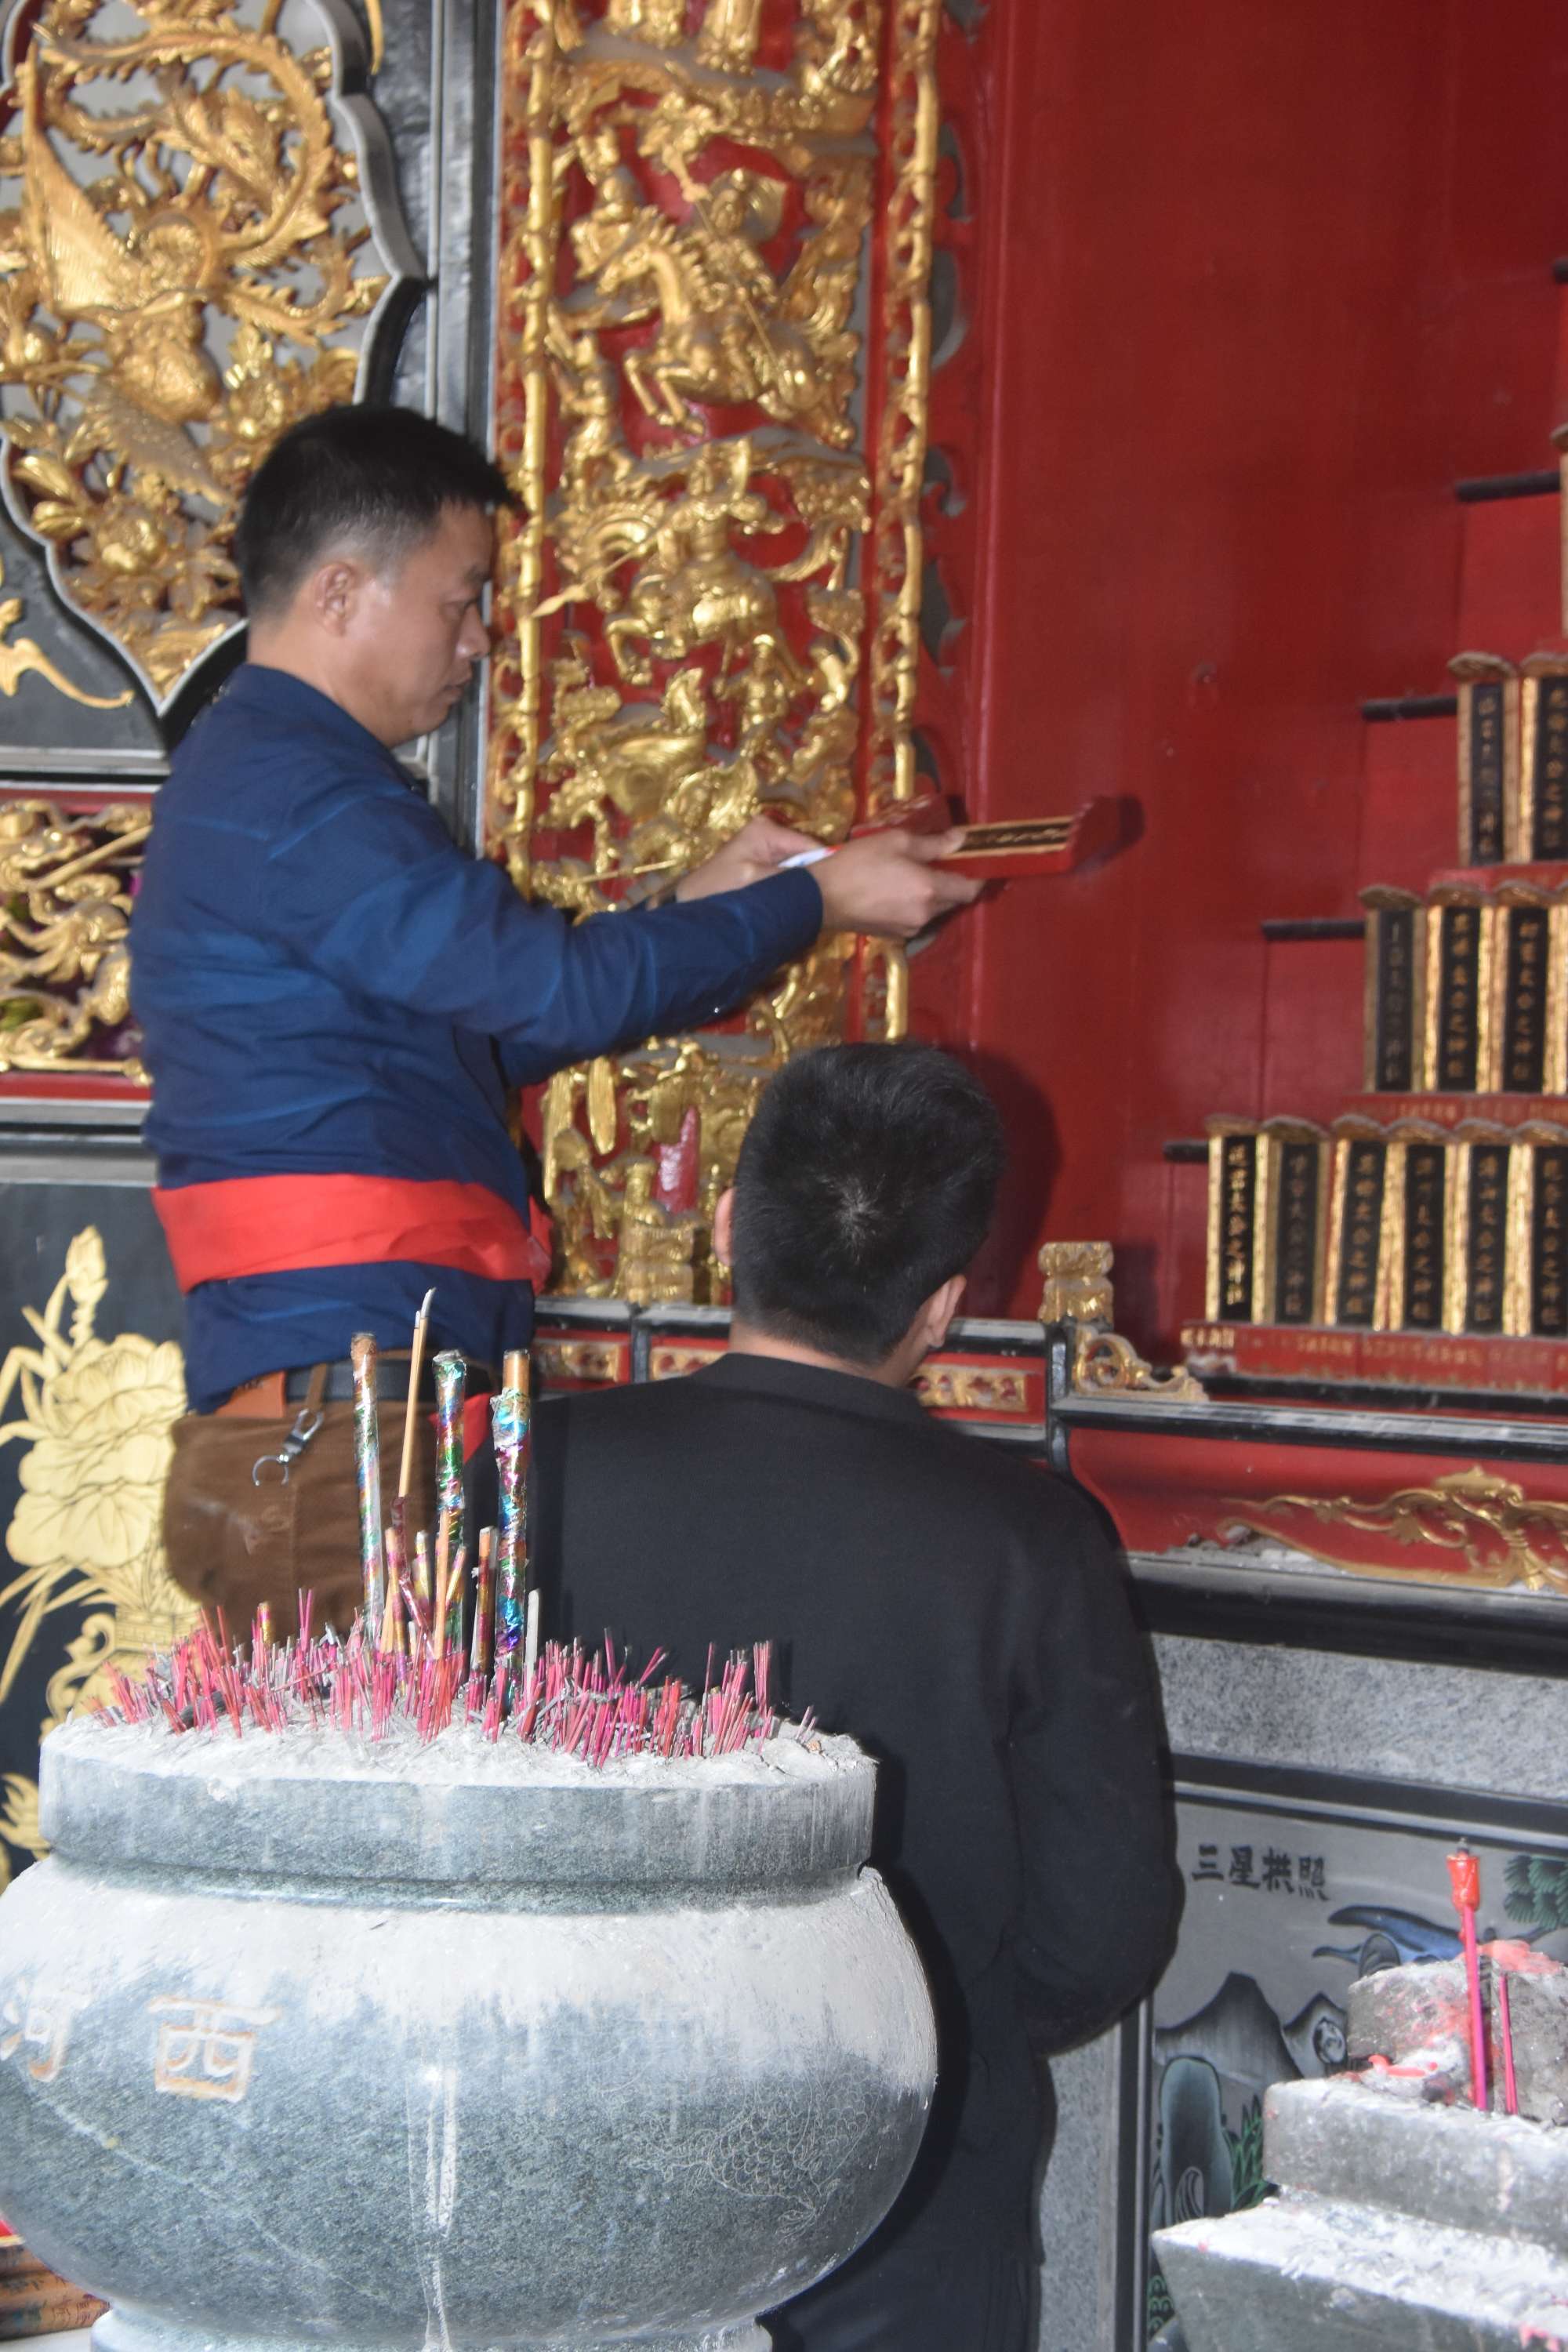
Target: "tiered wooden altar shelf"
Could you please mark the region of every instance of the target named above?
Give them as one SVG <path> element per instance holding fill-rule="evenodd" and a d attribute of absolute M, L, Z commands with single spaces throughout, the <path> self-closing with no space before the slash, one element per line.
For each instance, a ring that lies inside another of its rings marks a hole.
<path fill-rule="evenodd" d="M 1378 885 L 1364 890 L 1363 1088 L 1327 1127 L 1295 1119 L 1217 1117 L 1209 1122 L 1209 1212 L 1205 1319 L 1183 1330 L 1190 1370 L 1203 1380 L 1548 1397 L 1568 1395 L 1568 655 L 1553 651 L 1518 662 L 1472 652 L 1456 659 L 1458 867 L 1435 874 L 1424 892 Z"/>

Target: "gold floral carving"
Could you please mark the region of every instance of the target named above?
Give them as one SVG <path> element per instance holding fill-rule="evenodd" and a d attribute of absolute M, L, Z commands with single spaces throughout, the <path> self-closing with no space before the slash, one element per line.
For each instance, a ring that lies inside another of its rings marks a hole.
<path fill-rule="evenodd" d="M 1489 1587 L 1524 1586 L 1530 1590 L 1568 1592 L 1568 1504 L 1530 1498 L 1521 1485 L 1475 1466 L 1437 1476 L 1430 1486 L 1402 1488 L 1376 1502 L 1342 1495 L 1328 1497 L 1284 1494 L 1263 1502 L 1233 1496 L 1228 1506 L 1245 1516 L 1238 1524 L 1252 1533 L 1279 1538 L 1313 1557 L 1364 1574 L 1394 1576 L 1420 1573 L 1422 1552 L 1438 1574 L 1432 1553 L 1458 1554 L 1468 1583 Z M 1352 1530 L 1416 1553 L 1408 1569 L 1373 1562 L 1344 1540 L 1301 1533 L 1296 1522 L 1305 1519 L 1318 1528 Z"/>
<path fill-rule="evenodd" d="M 498 448 L 520 502 L 500 554 L 488 835 L 521 889 L 572 912 L 602 911 L 670 884 L 763 811 L 827 842 L 842 839 L 858 810 L 913 791 L 909 734 L 918 646 L 919 518 L 930 338 L 925 296 L 935 158 L 934 0 L 891 8 L 808 0 L 766 14 L 755 0 L 708 0 L 696 24 L 675 0 L 510 0 L 504 32 Z M 707 1250 L 708 1222 L 762 1085 L 785 1057 L 850 1027 L 851 948 L 830 939 L 789 971 L 735 1027 L 649 1045 L 553 1082 L 544 1107 L 546 1185 L 560 1241 L 557 1286 L 639 1297 L 722 1297 L 724 1277 Z M 902 956 L 879 946 L 862 960 L 860 1028 L 890 1036 L 903 1028 Z M 662 1199 L 647 1172 L 691 1110 L 701 1123 L 698 1198 Z M 887 224 L 880 310 L 867 334 L 869 237 Z M 642 1269 L 616 1270 L 630 1239 Z"/>
<path fill-rule="evenodd" d="M 1037 1260 L 1045 1280 L 1039 1316 L 1043 1323 L 1067 1323 L 1072 1329 L 1072 1388 L 1076 1393 L 1098 1394 L 1135 1391 L 1182 1402 L 1203 1401 L 1206 1391 L 1184 1366 L 1158 1370 L 1140 1356 L 1131 1342 L 1114 1332 L 1113 1249 L 1108 1242 L 1045 1243 Z"/>
<path fill-rule="evenodd" d="M 110 803 L 87 813 L 66 814 L 46 799 L 0 799 L 0 1070 L 121 1075 L 139 1083 L 145 1076 L 124 1035 L 130 1021 L 127 935 L 132 879 L 150 825 L 145 803 Z"/>
<path fill-rule="evenodd" d="M 94 1327 L 109 1281 L 100 1235 L 89 1225 L 68 1245 L 65 1269 L 42 1309 L 22 1309 L 35 1343 L 13 1345 L 0 1367 L 0 1444 L 22 1444 L 19 1499 L 5 1540 L 16 1573 L 0 1591 L 0 1610 L 13 1612 L 0 1664 L 0 1706 L 52 1616 L 64 1610 L 87 1611 L 47 1685 L 46 1734 L 80 1702 L 103 1693 L 110 1665 L 136 1673 L 149 1645 L 164 1648 L 194 1622 L 197 1609 L 168 1579 L 160 1536 L 161 1501 L 174 1422 L 184 1409 L 184 1368 L 179 1346 L 128 1333 L 105 1342 Z M 16 1775 L 5 1776 L 0 1841 L 25 1852 L 38 1852 L 36 1786 Z"/>
<path fill-rule="evenodd" d="M 238 619 L 232 533 L 238 495 L 277 434 L 304 415 L 354 395 L 373 312 L 389 288 L 360 199 L 358 151 L 341 142 L 328 101 L 336 97 L 331 46 L 297 53 L 280 37 L 275 0 L 252 19 L 246 0 L 47 0 L 19 48 L 0 166 L 11 196 L 0 217 L 0 412 L 7 446 L 4 487 L 16 521 L 48 550 L 51 578 L 67 604 L 117 646 L 163 706 L 205 652 Z"/>

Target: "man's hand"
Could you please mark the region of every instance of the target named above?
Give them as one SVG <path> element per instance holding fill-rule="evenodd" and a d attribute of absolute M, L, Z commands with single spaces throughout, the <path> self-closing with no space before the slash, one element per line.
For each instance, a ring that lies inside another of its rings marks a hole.
<path fill-rule="evenodd" d="M 823 895 L 825 929 L 857 931 L 901 940 L 910 939 L 939 917 L 974 901 L 984 886 L 980 880 L 938 871 L 934 862 L 961 849 L 964 836 L 962 826 L 937 835 L 918 835 L 891 828 L 853 840 L 811 869 Z"/>
<path fill-rule="evenodd" d="M 776 871 L 784 861 L 812 845 L 810 839 L 798 831 L 760 815 L 752 817 L 710 858 L 684 876 L 672 895 L 682 902 L 747 886 Z"/>

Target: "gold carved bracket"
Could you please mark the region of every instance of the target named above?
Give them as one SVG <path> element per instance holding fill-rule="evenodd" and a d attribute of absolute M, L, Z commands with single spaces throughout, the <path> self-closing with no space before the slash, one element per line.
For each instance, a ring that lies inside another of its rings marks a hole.
<path fill-rule="evenodd" d="M 1137 1391 L 1181 1402 L 1203 1402 L 1206 1393 L 1190 1371 L 1179 1366 L 1163 1371 L 1152 1366 L 1114 1329 L 1113 1248 L 1105 1242 L 1058 1242 L 1043 1244 L 1037 1261 L 1045 1278 L 1039 1318 L 1043 1323 L 1066 1325 L 1071 1332 L 1071 1386 L 1076 1394 L 1100 1394 Z"/>

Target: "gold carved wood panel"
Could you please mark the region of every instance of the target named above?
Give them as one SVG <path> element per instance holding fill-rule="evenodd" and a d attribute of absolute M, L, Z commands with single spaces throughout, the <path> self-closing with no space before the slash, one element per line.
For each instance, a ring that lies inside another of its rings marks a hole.
<path fill-rule="evenodd" d="M 921 582 L 919 515 L 930 349 L 928 288 L 936 146 L 935 0 L 841 1 L 510 0 L 505 17 L 495 441 L 520 502 L 500 550 L 488 811 L 489 845 L 531 896 L 579 913 L 619 907 L 703 860 L 759 811 L 832 843 L 861 814 L 913 794 L 912 713 Z M 725 1274 L 709 1255 L 709 1223 L 763 1083 L 790 1053 L 847 1034 L 900 1034 L 904 1003 L 901 957 L 827 940 L 732 1023 L 558 1075 L 541 1106 L 545 1179 L 560 1240 L 557 1287 L 641 1298 L 721 1298 Z"/>
<path fill-rule="evenodd" d="M 231 536 L 238 499 L 276 435 L 307 413 L 362 394 L 379 346 L 395 327 L 418 266 L 396 215 L 366 194 L 381 131 L 372 108 L 347 87 L 363 64 L 356 22 L 336 0 L 47 0 L 39 11 L 12 9 L 5 48 L 7 114 L 0 139 L 0 424 L 6 442 L 0 484 L 14 523 L 47 553 L 50 581 L 67 608 L 113 647 L 161 712 L 240 616 Z"/>
<path fill-rule="evenodd" d="M 0 1076 L 13 1080 L 93 1081 L 96 1090 L 132 1093 L 145 1082 L 129 999 L 129 957 L 125 944 L 136 875 L 151 822 L 151 802 L 84 793 L 56 800 L 0 789 Z"/>

